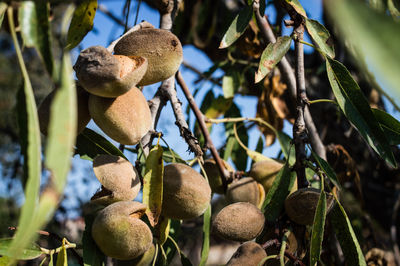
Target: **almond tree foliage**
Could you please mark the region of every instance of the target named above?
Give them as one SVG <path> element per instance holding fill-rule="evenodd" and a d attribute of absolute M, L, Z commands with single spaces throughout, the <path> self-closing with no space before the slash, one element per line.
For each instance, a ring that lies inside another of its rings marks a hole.
<path fill-rule="evenodd" d="M 112 14 L 94 0 L 67 3 L 59 1 L 9 1 L 0 3 L 0 72 L 0 135 L 2 182 L 7 182 L 10 191 L 22 184 L 25 201 L 18 212 L 12 197 L 1 200 L 0 265 L 10 265 L 20 262 L 66 265 L 71 264 L 100 265 L 145 263 L 155 265 L 198 265 L 231 263 L 241 257 L 237 253 L 228 263 L 209 256 L 209 251 L 218 247 L 238 247 L 240 241 L 224 241 L 213 222 L 223 207 L 235 201 L 231 191 L 249 177 L 256 178 L 255 187 L 244 192 L 247 202 L 255 191 L 257 206 L 265 220 L 262 231 L 254 238 L 261 248 L 261 256 L 251 255 L 245 263 L 254 259 L 254 265 L 324 265 L 400 265 L 398 242 L 398 211 L 400 204 L 397 163 L 399 156 L 400 122 L 388 113 L 398 113 L 399 55 L 400 36 L 398 24 L 400 3 L 396 0 L 354 1 L 324 1 L 323 21 L 312 20 L 297 0 L 254 1 L 210 1 L 206 0 L 156 1 L 145 0 L 146 4 L 160 12 L 160 28 L 172 31 L 183 45 L 192 45 L 208 56 L 214 65 L 204 73 L 185 62 L 180 66 L 199 75 L 193 89 L 188 87 L 180 72 L 163 81 L 152 99 L 148 99 L 151 113 L 151 128 L 137 145 L 121 145 L 117 148 L 103 136 L 88 128 L 83 129 L 77 134 L 77 124 L 81 117 L 76 95 L 81 85 L 73 80 L 75 70 L 79 79 L 79 67 L 70 58 L 71 49 L 81 50 L 78 45 L 90 30 L 101 31 L 104 25 L 92 25 L 96 12 L 103 12 L 128 33 L 148 26 L 142 23 L 129 31 L 124 21 L 135 12 L 128 12 L 131 1 L 126 1 L 123 14 Z M 81 215 L 85 223 L 83 233 L 69 235 L 54 214 L 63 212 L 64 190 L 73 155 L 93 162 L 94 167 L 100 155 L 115 155 L 121 160 L 134 153 L 137 161 L 132 161 L 142 184 L 143 204 L 129 214 L 150 228 L 154 245 L 133 261 L 123 262 L 105 255 L 92 236 L 92 225 L 96 226 L 96 217 L 104 207 L 94 203 L 118 197 L 104 182 L 90 203 L 82 202 Z M 213 199 L 197 218 L 182 221 L 163 215 L 163 175 L 174 162 L 200 168 L 213 190 Z M 194 160 L 183 160 L 172 146 L 162 145 L 161 132 L 157 132 L 158 116 L 168 101 L 172 104 L 182 143 L 186 144 Z M 258 98 L 257 116 L 253 118 L 242 117 L 240 108 L 233 101 L 237 95 Z M 209 134 L 214 124 L 223 123 L 226 135 L 225 144 L 215 148 Z M 46 113 L 48 122 L 46 135 L 40 133 L 39 126 L 44 117 L 37 107 L 52 90 L 53 98 Z M 256 126 L 262 135 L 255 150 L 248 148 L 249 129 Z M 194 128 L 189 127 L 180 104 L 186 100 L 196 118 Z M 261 153 L 275 142 L 279 143 L 281 151 L 276 158 L 269 158 Z M 252 225 L 243 214 L 234 224 L 250 230 Z M 194 102 L 194 90 L 208 90 L 202 102 Z M 266 6 L 275 10 L 276 20 L 272 21 L 264 15 Z M 285 120 L 294 126 L 290 136 L 282 131 Z M 200 85 L 206 81 L 221 92 L 217 96 L 210 87 Z M 304 53 L 304 44 L 313 47 L 313 53 Z M 177 99 L 176 90 L 184 91 L 185 99 Z M 281 35 L 284 27 L 291 29 L 291 35 Z M 303 42 L 305 33 L 311 37 L 312 43 Z M 139 13 L 142 2 L 138 1 L 133 3 Z M 117 42 L 107 48 L 112 50 L 119 46 Z M 266 173 L 263 178 L 257 179 L 258 172 Z M 214 172 L 207 171 L 207 164 L 212 165 Z M 271 178 L 267 189 L 266 174 Z M 217 70 L 222 70 L 223 76 L 216 75 Z M 253 165 L 246 169 L 248 160 Z"/>

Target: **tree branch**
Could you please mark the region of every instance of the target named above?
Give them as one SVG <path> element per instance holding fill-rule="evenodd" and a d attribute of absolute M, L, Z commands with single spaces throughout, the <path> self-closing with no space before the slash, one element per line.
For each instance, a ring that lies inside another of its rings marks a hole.
<path fill-rule="evenodd" d="M 176 75 L 176 78 L 185 95 L 186 99 L 188 100 L 189 104 L 195 115 L 207 144 L 207 148 L 209 148 L 216 163 L 222 179 L 224 190 L 225 192 L 229 181 L 231 181 L 229 172 L 225 168 L 217 150 L 214 145 L 211 138 L 204 120 L 204 116 L 198 107 L 195 101 L 180 72 L 178 71 Z"/>
<path fill-rule="evenodd" d="M 305 145 L 307 141 L 307 132 L 304 119 L 304 110 L 307 103 L 307 98 L 306 94 L 304 70 L 304 53 L 303 46 L 302 42 L 304 34 L 304 30 L 303 19 L 297 15 L 296 20 L 296 27 L 294 31 L 295 35 L 295 61 L 296 69 L 295 67 L 296 83 L 296 96 L 296 118 L 295 122 L 293 126 L 293 139 L 294 141 L 296 158 L 295 169 L 297 176 L 298 188 L 303 188 L 308 186 L 308 182 L 306 178 L 305 169 L 305 161 L 307 157 L 306 152 Z"/>
<path fill-rule="evenodd" d="M 326 151 L 324 146 L 320 138 L 307 105 L 305 107 L 304 114 L 304 118 L 308 132 L 310 142 L 313 149 L 320 157 L 326 160 Z M 287 85 L 293 97 L 296 97 L 296 78 L 293 69 L 288 61 L 285 55 L 278 65 L 280 71 L 283 79 Z M 271 28 L 267 19 L 260 14 L 259 9 L 259 1 L 255 0 L 253 3 L 254 12 L 256 17 L 257 24 L 263 37 L 267 42 L 276 42 L 276 38 Z"/>

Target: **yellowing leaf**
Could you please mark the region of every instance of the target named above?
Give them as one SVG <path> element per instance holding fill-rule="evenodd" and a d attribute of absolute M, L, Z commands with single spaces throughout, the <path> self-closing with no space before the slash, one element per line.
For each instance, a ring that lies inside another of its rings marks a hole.
<path fill-rule="evenodd" d="M 162 158 L 163 150 L 161 146 L 157 144 L 150 152 L 146 160 L 145 166 L 145 174 L 143 178 L 143 203 L 148 206 L 146 213 L 150 222 L 153 227 L 157 224 L 161 211 L 162 206 L 163 190 L 163 181 L 164 167 Z"/>
<path fill-rule="evenodd" d="M 252 6 L 245 6 L 234 19 L 231 24 L 224 36 L 221 42 L 219 47 L 220 49 L 229 47 L 232 44 L 243 34 L 249 23 L 252 17 L 253 9 L 252 11 Z"/>
<path fill-rule="evenodd" d="M 68 31 L 67 40 L 67 49 L 71 49 L 78 45 L 81 41 L 86 35 L 93 27 L 93 22 L 97 8 L 97 0 L 86 0 L 81 3 L 76 9 L 73 15 L 70 26 Z"/>

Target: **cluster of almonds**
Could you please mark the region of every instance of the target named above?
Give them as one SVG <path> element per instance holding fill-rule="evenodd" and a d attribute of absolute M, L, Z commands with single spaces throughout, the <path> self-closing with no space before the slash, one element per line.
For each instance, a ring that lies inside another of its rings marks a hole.
<path fill-rule="evenodd" d="M 152 120 L 150 110 L 146 100 L 142 93 L 136 86 L 143 86 L 162 81 L 174 75 L 182 62 L 183 56 L 181 43 L 175 35 L 168 31 L 155 28 L 147 23 L 142 23 L 139 29 L 123 36 L 114 47 L 114 55 L 105 48 L 100 46 L 89 47 L 81 52 L 74 67 L 78 80 L 77 84 L 78 110 L 78 134 L 84 129 L 91 118 L 109 137 L 121 144 L 130 145 L 137 144 L 140 140 L 150 129 Z M 42 133 L 47 134 L 47 126 L 49 119 L 49 109 L 54 93 L 53 91 L 43 102 L 39 108 L 40 125 Z"/>
<path fill-rule="evenodd" d="M 93 171 L 103 187 L 91 199 L 92 203 L 107 206 L 97 214 L 92 226 L 92 237 L 103 253 L 110 257 L 122 260 L 129 260 L 137 258 L 150 257 L 147 252 L 154 252 L 152 232 L 146 223 L 140 219 L 146 211 L 146 205 L 133 201 L 142 187 L 135 167 L 128 161 L 121 157 L 112 155 L 98 155 L 93 161 Z M 211 199 L 211 189 L 205 179 L 197 172 L 186 164 L 174 163 L 165 166 L 163 180 L 163 201 L 161 215 L 167 218 L 176 219 L 192 219 L 204 214 Z"/>
<path fill-rule="evenodd" d="M 262 258 L 266 257 L 266 253 L 262 247 L 251 240 L 259 236 L 263 230 L 265 221 L 264 214 L 259 210 L 264 202 L 265 196 L 271 188 L 277 174 L 283 166 L 280 162 L 273 160 L 265 160 L 253 164 L 249 172 L 247 173 L 249 177 L 244 177 L 240 179 L 236 179 L 229 185 L 225 194 L 225 198 L 229 205 L 228 205 L 218 212 L 213 221 L 213 233 L 222 238 L 227 240 L 238 241 L 242 242 L 247 241 L 240 246 L 227 265 L 258 265 Z M 320 194 L 320 190 L 313 188 L 304 188 L 297 190 L 297 182 L 295 182 L 292 191 L 285 201 L 285 212 L 292 221 L 300 225 L 311 225 L 313 220 Z M 211 188 L 214 193 L 222 194 L 224 193 L 222 180 L 214 160 L 210 159 L 205 161 L 205 168 Z M 288 237 L 288 244 L 289 252 L 293 253 L 300 248 L 297 241 L 296 232 L 292 232 Z M 275 236 L 274 230 L 266 228 L 263 239 L 266 241 Z M 329 211 L 333 205 L 333 197 L 327 193 L 327 210 Z M 268 255 L 278 254 L 280 250 L 274 249 L 268 249 Z M 232 171 L 232 167 L 225 161 L 223 163 L 228 171 Z"/>

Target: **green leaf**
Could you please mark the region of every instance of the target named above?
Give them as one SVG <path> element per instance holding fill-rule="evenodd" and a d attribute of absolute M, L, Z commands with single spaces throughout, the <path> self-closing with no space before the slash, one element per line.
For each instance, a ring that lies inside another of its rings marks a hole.
<path fill-rule="evenodd" d="M 289 36 L 282 36 L 277 38 L 277 41 L 274 43 L 269 43 L 262 53 L 261 58 L 259 64 L 258 70 L 255 75 L 255 83 L 260 82 L 265 76 L 271 72 L 276 65 L 280 62 L 283 57 L 287 52 L 289 50 L 292 38 Z"/>
<path fill-rule="evenodd" d="M 341 186 L 339 181 L 336 175 L 334 170 L 331 167 L 328 162 L 327 162 L 316 154 L 314 151 L 311 151 L 314 158 L 317 164 L 321 169 L 327 176 L 332 183 L 339 189 L 341 189 Z"/>
<path fill-rule="evenodd" d="M 69 52 L 65 52 L 63 56 L 61 71 L 61 86 L 56 92 L 51 105 L 51 111 L 48 131 L 47 144 L 45 152 L 45 165 L 52 174 L 52 180 L 58 193 L 62 194 L 65 186 L 67 175 L 70 169 L 71 161 L 71 156 L 75 142 L 77 123 L 77 108 L 75 83 L 72 77 L 73 75 Z"/>
<path fill-rule="evenodd" d="M 75 47 L 79 44 L 89 31 L 91 31 L 93 27 L 93 21 L 96 13 L 97 7 L 97 0 L 86 0 L 81 2 L 74 12 L 68 32 L 67 39 L 67 49 L 71 49 Z"/>
<path fill-rule="evenodd" d="M 229 47 L 232 44 L 243 34 L 247 27 L 252 17 L 253 11 L 253 7 L 251 6 L 245 6 L 234 19 L 228 29 L 224 35 L 219 47 L 220 49 Z"/>
<path fill-rule="evenodd" d="M 96 213 L 92 213 L 92 214 L 87 215 L 83 218 L 85 218 L 85 229 L 83 233 L 82 239 L 83 253 L 83 257 L 84 265 L 91 266 L 100 266 L 105 265 L 105 261 L 106 257 L 105 256 L 97 246 L 93 239 L 91 235 L 92 225 L 96 215 Z"/>
<path fill-rule="evenodd" d="M 170 219 L 163 216 L 160 216 L 159 222 L 155 228 L 155 232 L 154 236 L 158 238 L 158 244 L 163 245 L 167 240 L 169 235 L 170 227 Z M 168 261 L 167 259 L 166 261 Z"/>
<path fill-rule="evenodd" d="M 77 137 L 76 141 L 76 145 L 75 154 L 79 155 L 84 159 L 93 160 L 97 155 L 102 154 L 108 154 L 113 155 L 120 156 L 127 159 L 121 151 L 105 138 L 99 134 L 89 128 L 85 128 Z"/>
<path fill-rule="evenodd" d="M 204 214 L 203 219 L 203 242 L 201 254 L 201 259 L 199 265 L 202 266 L 206 265 L 207 260 L 208 258 L 210 247 L 210 239 L 211 219 L 211 204 L 209 204 L 207 209 Z"/>
<path fill-rule="evenodd" d="M 1 27 L 4 16 L 5 13 L 7 9 L 7 4 L 5 3 L 0 3 L 0 29 Z"/>
<path fill-rule="evenodd" d="M 67 250 L 66 249 L 64 243 L 63 244 L 61 248 L 61 250 L 58 254 L 57 257 L 56 266 L 68 266 Z"/>
<path fill-rule="evenodd" d="M 400 77 L 399 73 L 400 69 L 400 28 L 398 23 L 385 13 L 378 12 L 370 8 L 362 1 L 340 1 L 327 1 L 327 10 L 332 17 L 341 33 L 343 34 L 346 44 L 350 46 L 352 51 L 357 58 L 356 62 L 363 62 L 361 67 L 364 67 L 364 71 L 373 73 L 376 80 L 380 80 L 387 91 L 394 98 L 397 103 L 400 102 L 400 90 L 397 88 L 400 83 Z"/>
<path fill-rule="evenodd" d="M 35 47 L 45 64 L 48 72 L 51 76 L 53 73 L 53 59 L 51 45 L 51 32 L 49 20 L 49 5 L 48 1 L 22 1 L 19 10 L 19 24 L 21 31 L 21 35 L 25 45 L 28 47 Z"/>
<path fill-rule="evenodd" d="M 294 165 L 295 161 L 295 153 L 291 151 L 292 142 L 292 138 L 287 134 L 281 131 L 277 131 L 277 137 L 283 153 L 287 161 L 288 159 L 289 163 L 289 167 L 290 166 Z"/>
<path fill-rule="evenodd" d="M 143 204 L 147 205 L 146 213 L 150 223 L 153 227 L 157 224 L 160 216 L 162 206 L 163 192 L 163 184 L 164 166 L 162 158 L 163 150 L 161 146 L 157 144 L 157 145 L 153 147 L 147 157 L 145 165 L 146 167 L 145 174 L 143 178 Z"/>
<path fill-rule="evenodd" d="M 306 13 L 304 9 L 298 0 L 285 0 L 285 2 L 291 6 L 296 12 L 306 18 L 307 18 L 307 17 Z"/>
<path fill-rule="evenodd" d="M 345 260 L 348 265 L 367 265 L 361 249 L 357 239 L 350 222 L 344 209 L 335 196 L 336 203 L 331 211 L 330 210 L 329 216 L 337 238 L 344 254 Z"/>
<path fill-rule="evenodd" d="M 372 108 L 373 114 L 374 112 L 375 117 L 381 126 L 391 146 L 392 145 L 396 145 L 400 144 L 400 122 L 394 118 L 394 117 L 387 113 L 379 109 Z"/>
<path fill-rule="evenodd" d="M 226 145 L 223 156 L 225 161 L 231 158 L 237 169 L 241 169 L 242 170 L 246 169 L 247 163 L 247 155 L 237 141 L 234 135 L 233 127 L 233 123 L 225 123 L 225 132 L 227 136 L 227 140 Z M 248 146 L 248 136 L 247 131 L 243 123 L 237 123 L 237 130 L 239 137 L 245 146 Z M 231 107 L 226 113 L 225 116 L 228 117 L 242 117 L 239 109 L 234 102 Z"/>
<path fill-rule="evenodd" d="M 332 58 L 336 57 L 335 56 L 335 53 L 333 45 L 333 43 L 330 43 L 330 34 L 328 30 L 321 24 L 318 21 L 310 19 L 306 19 L 306 28 L 308 32 L 312 38 L 318 46 L 324 53 Z"/>
<path fill-rule="evenodd" d="M 376 152 L 392 166 L 396 168 L 396 161 L 383 131 L 378 122 L 375 118 L 372 112 L 368 102 L 358 86 L 345 66 L 339 62 L 327 57 L 326 64 L 328 76 L 333 92 L 341 109 L 350 122 L 354 125 L 366 141 Z"/>
<path fill-rule="evenodd" d="M 398 20 L 398 18 L 400 15 L 400 2 L 397 0 L 388 0 L 387 3 L 388 9 L 393 18 Z"/>
<path fill-rule="evenodd" d="M 12 8 L 8 8 L 8 20 L 12 37 L 20 68 L 22 73 L 24 85 L 20 95 L 22 99 L 18 104 L 18 116 L 26 123 L 20 129 L 20 136 L 23 141 L 22 152 L 24 155 L 24 174 L 27 179 L 25 187 L 25 202 L 22 208 L 18 224 L 18 228 L 9 250 L 10 257 L 15 258 L 21 254 L 25 246 L 32 242 L 36 232 L 35 228 L 31 227 L 32 218 L 37 210 L 37 205 L 39 198 L 39 193 L 41 174 L 41 144 L 37 110 L 33 91 L 18 42 L 13 21 L 13 12 Z"/>
<path fill-rule="evenodd" d="M 234 98 L 235 92 L 237 92 L 240 86 L 240 79 L 239 74 L 237 71 L 233 70 L 228 70 L 225 74 L 222 81 L 222 87 L 225 100 L 226 99 Z"/>
<path fill-rule="evenodd" d="M 322 188 L 320 196 L 315 214 L 313 223 L 311 239 L 310 250 L 310 265 L 315 265 L 319 261 L 324 233 L 324 229 L 326 217 L 326 207 L 327 205 L 325 193 Z"/>
<path fill-rule="evenodd" d="M 17 254 L 19 255 L 13 258 L 20 260 L 31 260 L 37 258 L 43 254 L 44 254 L 41 250 L 39 246 L 33 243 L 30 243 L 23 249 L 21 253 Z M 0 255 L 3 256 L 12 256 L 12 254 L 10 254 L 8 250 L 11 245 L 12 241 L 12 238 L 3 238 L 1 239 L 0 240 Z M 0 261 L 0 265 L 8 265 L 6 264 L 1 264 L 1 262 Z"/>
<path fill-rule="evenodd" d="M 268 193 L 261 209 L 266 217 L 267 221 L 273 222 L 278 218 L 283 208 L 285 199 L 290 193 L 291 189 L 295 182 L 296 176 L 295 172 L 292 172 L 288 165 L 287 161 L 281 169 L 276 176 L 271 188 Z"/>

